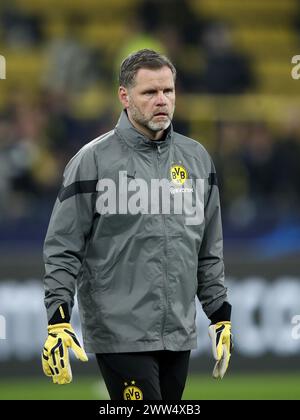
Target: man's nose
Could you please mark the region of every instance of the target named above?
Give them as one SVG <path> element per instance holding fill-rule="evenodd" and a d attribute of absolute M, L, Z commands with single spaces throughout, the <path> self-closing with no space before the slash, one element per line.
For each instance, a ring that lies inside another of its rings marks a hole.
<path fill-rule="evenodd" d="M 161 105 L 165 105 L 167 104 L 166 97 L 163 92 L 159 92 L 156 99 L 156 105 L 163 106 Z"/>

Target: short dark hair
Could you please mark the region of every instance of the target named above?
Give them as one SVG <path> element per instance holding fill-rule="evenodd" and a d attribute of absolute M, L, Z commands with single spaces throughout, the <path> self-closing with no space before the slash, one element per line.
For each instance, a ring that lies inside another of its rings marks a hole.
<path fill-rule="evenodd" d="M 133 86 L 135 77 L 139 69 L 143 68 L 150 69 L 159 69 L 165 66 L 169 67 L 172 72 L 174 80 L 176 80 L 176 71 L 175 67 L 169 59 L 165 56 L 153 50 L 149 49 L 142 49 L 132 53 L 122 61 L 119 76 L 119 85 L 127 88 Z"/>

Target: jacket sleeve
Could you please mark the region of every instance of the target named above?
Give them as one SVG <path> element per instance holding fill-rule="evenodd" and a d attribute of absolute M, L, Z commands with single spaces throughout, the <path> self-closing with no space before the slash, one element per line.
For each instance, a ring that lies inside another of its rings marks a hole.
<path fill-rule="evenodd" d="M 58 195 L 51 217 L 44 244 L 44 252 L 45 274 L 44 278 L 45 296 L 45 304 L 47 311 L 48 322 L 52 318 L 60 305 L 67 304 L 69 315 L 73 306 L 77 277 L 80 271 L 84 254 L 87 239 L 91 230 L 93 222 L 95 203 L 97 179 L 97 169 L 92 151 L 85 146 L 73 158 L 66 167 L 64 174 L 64 178 L 62 187 Z"/>
<path fill-rule="evenodd" d="M 225 302 L 227 302 L 227 290 L 224 283 L 223 245 L 221 214 L 219 194 L 216 175 L 213 163 L 212 164 L 212 170 L 208 179 L 208 189 L 206 201 L 204 208 L 204 217 L 205 227 L 204 234 L 198 257 L 198 286 L 197 295 L 204 311 L 211 320 L 214 314 L 222 307 L 221 313 L 223 317 L 223 307 Z M 225 304 L 226 316 L 231 316 L 227 312 L 228 306 L 231 308 L 230 304 Z"/>

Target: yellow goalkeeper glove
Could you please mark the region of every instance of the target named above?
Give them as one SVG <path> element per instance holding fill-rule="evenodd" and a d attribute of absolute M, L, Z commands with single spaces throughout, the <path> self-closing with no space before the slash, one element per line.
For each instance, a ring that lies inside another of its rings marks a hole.
<path fill-rule="evenodd" d="M 216 361 L 212 376 L 216 379 L 222 379 L 225 374 L 228 367 L 231 355 L 232 347 L 231 322 L 227 321 L 222 321 L 215 324 L 209 326 L 209 335 L 211 339 L 212 343 L 212 352 L 214 357 Z"/>
<path fill-rule="evenodd" d="M 69 358 L 68 349 L 71 348 L 78 359 L 84 362 L 89 360 L 84 350 L 81 346 L 77 338 L 73 329 L 69 323 L 58 323 L 60 324 L 48 325 L 48 337 L 44 345 L 42 356 L 42 365 L 45 375 L 52 377 L 53 382 L 59 384 L 66 384 L 72 382 L 72 373 Z"/>

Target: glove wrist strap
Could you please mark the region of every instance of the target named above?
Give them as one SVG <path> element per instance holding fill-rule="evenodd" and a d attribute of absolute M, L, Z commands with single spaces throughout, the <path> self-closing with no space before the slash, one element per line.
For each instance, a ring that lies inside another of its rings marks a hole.
<path fill-rule="evenodd" d="M 60 323 L 56 324 L 50 325 L 48 327 L 48 332 L 52 332 L 54 330 L 59 328 L 60 329 L 66 328 L 70 329 L 72 328 L 70 323 Z"/>
<path fill-rule="evenodd" d="M 227 302 L 223 302 L 223 303 L 220 308 L 213 313 L 209 318 L 211 320 L 211 324 L 216 324 L 219 322 L 223 322 L 227 321 L 229 322 L 231 318 L 231 305 Z"/>
<path fill-rule="evenodd" d="M 49 319 L 48 325 L 52 325 L 62 323 L 69 323 L 70 319 L 70 316 L 68 307 L 67 303 L 62 303 L 57 309 L 50 320 Z"/>

